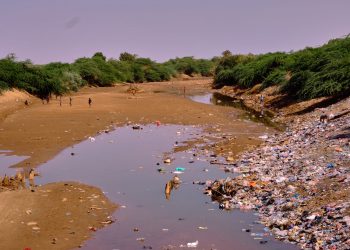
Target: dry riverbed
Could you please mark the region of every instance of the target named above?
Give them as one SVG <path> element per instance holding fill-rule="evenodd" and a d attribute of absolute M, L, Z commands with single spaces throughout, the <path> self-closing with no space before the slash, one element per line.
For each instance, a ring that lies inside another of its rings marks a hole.
<path fill-rule="evenodd" d="M 227 135 L 234 137 L 234 143 L 238 145 L 232 155 L 253 146 L 259 143 L 258 135 L 271 132 L 263 125 L 248 125 L 239 120 L 240 112 L 230 108 L 196 103 L 183 96 L 209 92 L 211 79 L 177 81 L 161 83 L 135 85 L 138 90 L 135 95 L 128 92 L 129 85 L 121 85 L 109 88 L 86 88 L 72 95 L 72 105 L 69 105 L 69 97 L 63 97 L 60 106 L 60 100 L 54 98 L 48 103 L 43 104 L 40 100 L 27 94 L 16 91 L 6 93 L 0 97 L 0 150 L 10 150 L 6 155 L 15 155 L 28 156 L 24 161 L 14 165 L 28 178 L 29 170 L 49 160 L 64 149 L 100 132 L 110 130 L 128 123 L 135 124 L 147 124 L 151 123 L 189 125 L 200 125 L 205 127 L 205 131 L 216 137 Z M 112 222 L 110 216 L 116 208 L 104 195 L 100 190 L 83 184 L 59 182 L 33 188 L 13 191 L 4 191 L 0 193 L 1 202 L 0 213 L 7 215 L 1 217 L 2 227 L 0 232 L 4 239 L 1 243 L 1 249 L 21 249 L 27 247 L 33 249 L 71 249 L 79 246 L 96 230 Z M 219 151 L 228 152 L 224 145 L 220 145 Z M 92 98 L 92 106 L 88 105 L 88 98 Z M 28 106 L 24 104 L 25 100 L 29 102 Z M 3 187 L 4 190 L 12 188 Z"/>

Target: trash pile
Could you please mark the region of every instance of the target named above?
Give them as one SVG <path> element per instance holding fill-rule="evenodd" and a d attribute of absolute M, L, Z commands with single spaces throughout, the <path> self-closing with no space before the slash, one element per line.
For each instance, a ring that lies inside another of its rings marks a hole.
<path fill-rule="evenodd" d="M 350 113 L 346 112 L 332 116 L 328 121 L 320 121 L 318 112 L 315 112 L 296 121 L 290 125 L 286 132 L 276 135 L 263 137 L 264 143 L 257 149 L 242 154 L 231 169 L 232 172 L 241 173 L 238 177 L 214 181 L 207 186 L 205 193 L 219 202 L 221 209 L 254 209 L 259 211 L 261 221 L 274 235 L 278 239 L 294 243 L 304 249 L 350 249 Z"/>

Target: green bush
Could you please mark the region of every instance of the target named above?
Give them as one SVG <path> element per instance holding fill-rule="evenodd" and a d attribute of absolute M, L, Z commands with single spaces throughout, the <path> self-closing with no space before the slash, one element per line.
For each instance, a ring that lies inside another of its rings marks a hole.
<path fill-rule="evenodd" d="M 215 60 L 200 59 L 196 59 L 193 57 L 182 57 L 184 58 L 180 58 L 172 59 L 164 63 L 164 67 L 165 66 L 169 67 L 169 70 L 177 74 L 185 74 L 191 76 L 195 75 L 196 74 L 203 76 L 212 76 L 214 71 L 215 63 L 216 65 Z"/>
<path fill-rule="evenodd" d="M 323 46 L 316 48 L 309 48 L 291 53 L 271 53 L 255 56 L 238 57 L 240 56 L 227 54 L 221 57 L 215 70 L 214 83 L 214 87 L 220 87 L 226 85 L 236 85 L 245 88 L 251 87 L 262 82 L 262 87 L 265 88 L 274 85 L 280 86 L 280 91 L 300 99 L 306 99 L 323 96 L 349 95 L 350 89 L 350 37 L 332 40 Z M 289 77 L 287 78 L 287 72 Z"/>
<path fill-rule="evenodd" d="M 0 81 L 0 94 L 4 91 L 9 89 L 9 87 L 7 83 L 3 81 Z"/>
<path fill-rule="evenodd" d="M 262 87 L 265 88 L 274 85 L 279 85 L 283 84 L 287 81 L 286 77 L 287 75 L 287 71 L 279 68 L 276 68 L 264 79 L 262 83 Z"/>

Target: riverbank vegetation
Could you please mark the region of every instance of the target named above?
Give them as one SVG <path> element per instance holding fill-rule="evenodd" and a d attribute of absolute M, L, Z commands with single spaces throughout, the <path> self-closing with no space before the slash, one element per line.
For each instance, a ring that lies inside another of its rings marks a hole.
<path fill-rule="evenodd" d="M 350 96 L 350 36 L 344 38 L 335 39 L 320 47 L 314 48 L 308 47 L 300 51 L 287 53 L 278 52 L 259 55 L 234 55 L 227 51 L 223 52 L 222 56 L 219 60 L 218 65 L 215 70 L 214 87 L 219 88 L 226 85 L 234 86 L 238 86 L 242 88 L 249 88 L 261 83 L 261 88 L 266 88 L 273 85 L 277 85 L 280 92 L 285 93 L 298 99 L 307 99 L 324 96 Z"/>
<path fill-rule="evenodd" d="M 22 61 L 18 61 L 12 53 L 5 58 L 0 59 L 0 92 L 7 89 L 15 88 L 24 90 L 41 98 L 46 98 L 52 94 L 59 95 L 63 95 L 72 91 L 76 91 L 83 86 L 90 85 L 103 87 L 124 82 L 130 83 L 137 82 L 156 82 L 167 81 L 174 77 L 183 74 L 191 76 L 213 76 L 214 60 L 196 59 L 192 57 L 188 57 L 172 59 L 164 63 L 158 63 L 148 58 L 141 58 L 136 55 L 125 52 L 120 54 L 119 59 L 108 59 L 100 52 L 94 54 L 91 58 L 80 58 L 71 63 L 67 63 L 55 62 L 44 65 L 35 65 L 30 60 Z"/>
<path fill-rule="evenodd" d="M 262 89 L 275 85 L 280 92 L 297 99 L 309 99 L 324 96 L 350 96 L 350 36 L 343 38 L 335 39 L 320 47 L 314 48 L 309 47 L 296 52 L 279 52 L 256 55 L 251 54 L 245 55 L 234 55 L 229 51 L 224 51 L 221 57 L 216 57 L 210 60 L 187 57 L 172 59 L 163 63 L 158 63 L 148 58 L 144 58 L 125 52 L 120 54 L 118 59 L 113 58 L 108 59 L 100 52 L 95 53 L 91 58 L 80 58 L 71 63 L 54 62 L 44 65 L 35 65 L 30 60 L 18 61 L 13 54 L 0 60 L 0 91 L 15 88 L 22 89 L 41 98 L 45 98 L 51 94 L 63 95 L 87 85 L 98 86 L 102 87 L 125 82 L 129 83 L 138 82 L 158 82 L 167 81 L 174 77 L 182 75 L 197 76 L 214 76 L 213 87 L 218 88 L 227 85 L 249 88 L 261 83 Z"/>

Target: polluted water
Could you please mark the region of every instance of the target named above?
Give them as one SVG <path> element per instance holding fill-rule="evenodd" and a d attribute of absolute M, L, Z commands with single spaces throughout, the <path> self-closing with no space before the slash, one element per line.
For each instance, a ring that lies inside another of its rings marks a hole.
<path fill-rule="evenodd" d="M 11 151 L 5 150 L 0 150 L 0 176 L 4 176 L 5 174 L 9 175 L 13 175 L 20 169 L 10 168 L 8 167 L 16 164 L 28 158 L 29 157 L 13 155 Z"/>
<path fill-rule="evenodd" d="M 92 237 L 83 244 L 82 249 L 181 249 L 185 248 L 206 249 L 297 249 L 294 245 L 281 242 L 273 239 L 253 212 L 236 210 L 229 211 L 221 210 L 218 203 L 202 193 L 205 187 L 201 184 L 211 179 L 220 179 L 236 175 L 232 173 L 226 173 L 214 165 L 209 164 L 210 157 L 190 149 L 182 152 L 173 153 L 173 148 L 181 145 L 185 141 L 200 137 L 204 131 L 199 127 L 171 125 L 148 125 L 136 130 L 129 126 L 121 127 L 107 133 L 103 133 L 76 145 L 63 151 L 53 159 L 39 167 L 41 176 L 35 181 L 39 184 L 60 181 L 78 181 L 101 188 L 108 198 L 119 205 L 119 209 L 113 214 L 116 222 L 96 232 Z M 171 159 L 168 164 L 164 162 L 167 158 Z"/>
<path fill-rule="evenodd" d="M 273 114 L 268 111 L 269 110 L 258 111 L 246 106 L 242 100 L 215 92 L 216 93 L 208 93 L 200 95 L 190 96 L 188 97 L 193 101 L 206 104 L 224 106 L 242 110 L 246 112 L 242 115 L 242 119 L 256 122 L 265 124 L 267 126 L 272 127 L 277 130 L 283 131 L 285 129 L 284 125 L 273 121 Z"/>

